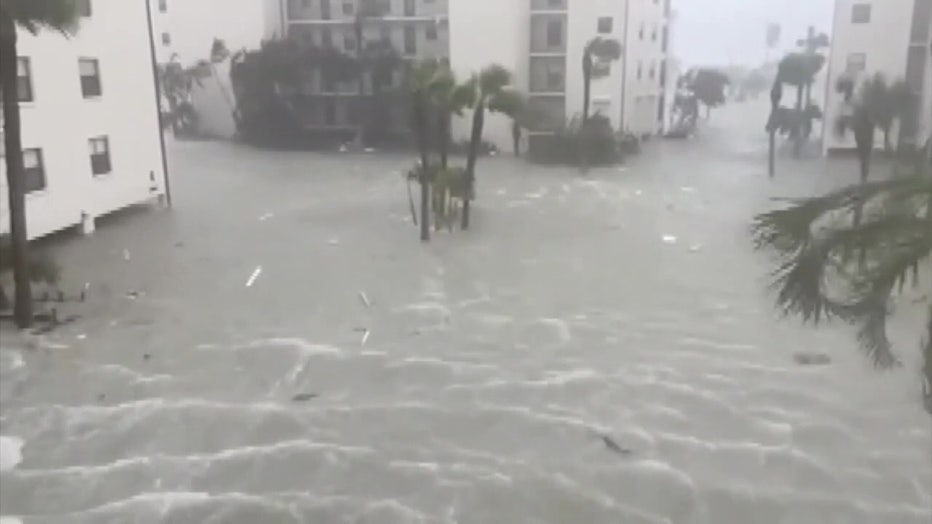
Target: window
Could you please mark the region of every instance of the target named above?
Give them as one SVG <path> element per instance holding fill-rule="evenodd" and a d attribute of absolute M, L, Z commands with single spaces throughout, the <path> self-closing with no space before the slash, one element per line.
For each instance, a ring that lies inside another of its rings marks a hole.
<path fill-rule="evenodd" d="M 657 28 L 655 25 L 652 30 L 651 37 L 651 41 L 656 42 L 657 40 L 657 32 L 658 34 Z"/>
<path fill-rule="evenodd" d="M 342 10 L 344 15 L 350 16 L 354 15 L 355 9 L 354 4 L 350 1 L 344 1 L 342 5 Z"/>
<path fill-rule="evenodd" d="M 651 79 L 655 79 L 656 67 L 655 63 L 652 62 L 650 68 L 649 67 L 648 77 Z"/>
<path fill-rule="evenodd" d="M 433 23 L 429 23 L 426 28 L 425 34 L 425 38 L 430 41 L 436 41 L 438 36 L 437 31 L 437 26 Z"/>
<path fill-rule="evenodd" d="M 662 31 L 662 40 L 661 47 L 662 51 L 666 52 L 668 48 L 669 40 L 669 30 L 667 26 L 665 26 Z"/>
<path fill-rule="evenodd" d="M 17 93 L 19 102 L 30 102 L 34 101 L 31 71 L 31 63 L 29 58 L 25 57 L 18 57 L 17 64 Z"/>
<path fill-rule="evenodd" d="M 92 11 L 91 0 L 77 0 L 74 4 L 75 14 L 80 17 L 89 17 L 92 15 Z"/>
<path fill-rule="evenodd" d="M 852 23 L 859 24 L 865 24 L 870 22 L 871 16 L 871 5 L 868 3 L 857 3 L 852 6 Z"/>
<path fill-rule="evenodd" d="M 404 16 L 411 17 L 415 16 L 415 0 L 404 0 Z"/>
<path fill-rule="evenodd" d="M 171 37 L 170 33 L 166 32 L 162 32 L 161 37 L 162 45 L 167 46 L 171 45 Z"/>
<path fill-rule="evenodd" d="M 336 124 L 336 109 L 335 100 L 331 98 L 326 101 L 325 107 L 325 113 L 324 117 L 325 121 L 325 125 L 332 126 Z"/>
<path fill-rule="evenodd" d="M 108 138 L 104 136 L 100 137 L 94 138 L 88 140 L 91 165 L 93 175 L 101 175 L 110 173 L 112 169 L 111 164 Z"/>
<path fill-rule="evenodd" d="M 548 6 L 553 9 L 562 9 L 563 7 L 563 0 L 548 0 Z"/>
<path fill-rule="evenodd" d="M 561 47 L 563 44 L 563 28 L 561 20 L 552 20 L 547 23 L 546 39 L 547 39 L 547 47 Z"/>
<path fill-rule="evenodd" d="M 167 0 L 159 0 L 159 10 L 162 14 L 167 12 Z"/>
<path fill-rule="evenodd" d="M 643 66 L 641 61 L 638 62 L 637 71 L 637 79 L 641 79 L 643 75 L 642 76 L 642 72 Z"/>
<path fill-rule="evenodd" d="M 644 40 L 645 31 L 645 27 L 643 22 L 640 26 L 639 31 L 639 38 L 640 40 Z"/>
<path fill-rule="evenodd" d="M 666 61 L 665 59 L 660 62 L 659 72 L 660 86 L 665 88 L 666 84 Z"/>
<path fill-rule="evenodd" d="M 344 33 L 344 49 L 347 51 L 353 51 L 356 49 L 356 45 L 355 36 L 350 32 Z"/>
<path fill-rule="evenodd" d="M 846 72 L 850 74 L 855 74 L 865 70 L 866 66 L 866 53 L 852 53 L 847 56 Z"/>
<path fill-rule="evenodd" d="M 598 17 L 597 28 L 598 33 L 603 34 L 610 34 L 613 29 L 613 17 Z"/>
<path fill-rule="evenodd" d="M 386 25 L 381 25 L 380 30 L 380 39 L 385 43 L 391 43 L 391 32 L 390 28 Z"/>
<path fill-rule="evenodd" d="M 564 73 L 560 68 L 552 67 L 546 71 L 546 84 L 549 91 L 558 92 L 565 90 Z"/>
<path fill-rule="evenodd" d="M 79 59 L 79 69 L 82 94 L 84 98 L 96 97 L 102 95 L 102 89 L 99 68 L 99 61 L 96 59 Z"/>
<path fill-rule="evenodd" d="M 331 29 L 330 27 L 321 27 L 321 38 L 322 46 L 328 48 L 333 47 L 333 41 Z"/>
<path fill-rule="evenodd" d="M 416 35 L 415 28 L 409 25 L 404 28 L 404 53 L 408 55 L 412 55 L 416 53 Z"/>
<path fill-rule="evenodd" d="M 331 18 L 330 0 L 321 0 L 320 5 L 321 19 L 326 20 L 330 20 Z"/>
<path fill-rule="evenodd" d="M 41 149 L 35 148 L 22 150 L 24 182 L 24 189 L 25 193 L 29 193 L 46 189 L 46 178 L 44 168 L 43 158 Z"/>

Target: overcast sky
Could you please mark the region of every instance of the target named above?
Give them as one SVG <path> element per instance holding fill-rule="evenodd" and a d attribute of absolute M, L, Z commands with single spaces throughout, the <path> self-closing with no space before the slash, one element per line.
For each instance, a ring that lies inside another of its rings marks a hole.
<path fill-rule="evenodd" d="M 672 0 L 674 9 L 677 13 L 674 29 L 674 47 L 676 55 L 686 65 L 726 65 L 730 63 L 750 65 L 758 65 L 763 61 L 765 54 L 765 27 L 772 22 L 782 26 L 780 48 L 785 49 L 794 45 L 796 40 L 804 36 L 809 25 L 814 25 L 818 32 L 830 33 L 835 0 Z"/>

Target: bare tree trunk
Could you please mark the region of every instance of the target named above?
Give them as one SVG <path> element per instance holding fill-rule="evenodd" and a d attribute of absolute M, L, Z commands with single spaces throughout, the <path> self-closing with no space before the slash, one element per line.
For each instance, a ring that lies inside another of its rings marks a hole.
<path fill-rule="evenodd" d="M 28 266 L 28 242 L 25 200 L 25 186 L 21 136 L 21 123 L 17 81 L 17 37 L 15 23 L 5 10 L 0 10 L 0 63 L 4 64 L 0 71 L 0 89 L 2 89 L 2 103 L 4 115 L 4 134 L 11 235 L 11 254 L 14 278 L 14 321 L 19 328 L 29 328 L 33 321 L 33 306 Z"/>
<path fill-rule="evenodd" d="M 770 178 L 775 178 L 775 136 L 776 132 L 775 128 L 769 129 L 768 138 L 769 149 L 768 152 L 768 173 Z"/>
<path fill-rule="evenodd" d="M 429 195 L 430 191 L 429 176 L 430 171 L 428 145 L 428 129 L 429 123 L 424 92 L 416 91 L 413 99 L 414 122 L 421 162 L 419 181 L 421 189 L 421 206 L 420 238 L 422 242 L 428 242 L 430 238 L 430 220 L 429 216 L 430 206 Z"/>
<path fill-rule="evenodd" d="M 461 226 L 463 230 L 468 229 L 469 225 L 470 211 L 470 204 L 474 194 L 475 174 L 478 152 L 481 142 L 484 123 L 485 99 L 480 99 L 474 109 L 470 145 L 467 159 L 466 174 L 466 187 L 464 191 L 462 221 Z"/>
<path fill-rule="evenodd" d="M 804 85 L 797 86 L 797 97 L 795 121 L 793 126 L 794 146 L 793 151 L 794 157 L 799 158 L 801 154 L 803 142 L 803 107 Z"/>

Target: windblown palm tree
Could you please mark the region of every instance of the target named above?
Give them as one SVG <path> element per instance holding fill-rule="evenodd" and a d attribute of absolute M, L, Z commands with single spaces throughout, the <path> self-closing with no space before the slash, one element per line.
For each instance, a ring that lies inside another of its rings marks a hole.
<path fill-rule="evenodd" d="M 582 118 L 584 127 L 588 121 L 590 112 L 591 96 L 591 82 L 605 77 L 610 73 L 610 63 L 620 59 L 622 51 L 622 46 L 617 40 L 603 37 L 595 37 L 587 43 L 584 49 L 582 61 L 582 68 L 584 85 Z"/>
<path fill-rule="evenodd" d="M 866 81 L 863 85 L 859 102 L 864 108 L 878 129 L 883 132 L 884 144 L 884 150 L 888 153 L 892 151 L 892 146 L 890 134 L 894 123 L 898 121 L 902 122 L 913 108 L 913 94 L 903 79 L 889 85 L 883 74 L 877 73 L 874 77 Z"/>
<path fill-rule="evenodd" d="M 4 133 L 11 234 L 11 252 L 15 286 L 14 297 L 14 320 L 19 328 L 29 327 L 33 320 L 33 307 L 28 267 L 29 263 L 25 201 L 24 168 L 22 155 L 21 126 L 17 77 L 18 49 L 17 30 L 21 28 L 34 34 L 47 29 L 66 35 L 71 34 L 76 27 L 77 15 L 74 0 L 3 0 L 0 4 L 0 63 L 4 64 L 0 70 L 0 85 L 4 118 Z"/>
<path fill-rule="evenodd" d="M 825 64 L 825 57 L 814 52 L 791 53 L 784 57 L 779 64 L 776 82 L 796 87 L 797 91 L 796 111 L 792 118 L 793 122 L 791 130 L 791 135 L 794 140 L 794 155 L 799 156 L 803 143 L 811 131 L 811 118 L 813 114 L 809 111 L 810 102 L 808 93 L 811 85 L 814 81 L 816 76 Z"/>
<path fill-rule="evenodd" d="M 475 170 L 479 149 L 481 144 L 486 110 L 495 113 L 501 113 L 514 118 L 519 114 L 522 104 L 522 99 L 517 92 L 509 88 L 512 81 L 512 74 L 502 66 L 496 64 L 484 68 L 478 75 L 469 81 L 469 88 L 473 93 L 473 114 L 471 134 L 466 169 L 466 195 L 463 202 L 462 229 L 469 229 L 470 201 L 474 196 Z"/>
<path fill-rule="evenodd" d="M 437 143 L 441 169 L 447 169 L 448 165 L 449 147 L 451 141 L 450 130 L 452 115 L 462 116 L 464 110 L 473 105 L 476 93 L 473 85 L 469 83 L 458 84 L 455 75 L 450 68 L 448 62 L 443 61 L 435 79 L 431 86 L 431 97 L 436 106 L 437 131 L 439 135 Z"/>
<path fill-rule="evenodd" d="M 779 257 L 773 285 L 777 291 L 777 305 L 786 314 L 800 315 L 805 321 L 816 323 L 834 316 L 858 326 L 858 341 L 877 367 L 889 367 L 899 363 L 886 334 L 886 320 L 890 310 L 889 304 L 908 281 L 917 286 L 923 273 L 919 268 L 932 262 L 932 184 L 927 149 L 925 159 L 910 173 L 896 175 L 887 180 L 864 183 L 835 191 L 824 196 L 790 200 L 787 207 L 757 215 L 752 230 L 757 248 L 775 252 Z M 930 306 L 929 332 L 924 335 L 924 391 L 926 407 L 932 412 L 932 310 Z M 853 223 L 846 218 L 849 212 L 862 206 L 864 215 L 859 223 Z M 863 253 L 859 260 L 853 253 Z"/>
<path fill-rule="evenodd" d="M 435 59 L 425 59 L 414 64 L 408 72 L 406 79 L 407 89 L 411 96 L 412 112 L 412 125 L 417 143 L 420 157 L 420 164 L 413 172 L 420 185 L 421 193 L 420 205 L 421 211 L 420 227 L 421 241 L 426 242 L 430 240 L 430 221 L 429 217 L 430 203 L 430 189 L 431 177 L 437 170 L 431 166 L 430 157 L 430 137 L 432 133 L 432 124 L 437 105 L 435 97 L 439 90 L 438 85 L 446 81 L 448 68 L 442 63 Z"/>

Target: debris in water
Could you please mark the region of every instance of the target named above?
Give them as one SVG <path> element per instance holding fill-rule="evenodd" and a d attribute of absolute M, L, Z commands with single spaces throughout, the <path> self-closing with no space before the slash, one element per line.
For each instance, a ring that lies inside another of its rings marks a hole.
<path fill-rule="evenodd" d="M 75 337 L 79 340 L 85 340 L 87 337 L 87 335 L 82 333 L 80 334 L 79 334 Z"/>
<path fill-rule="evenodd" d="M 147 361 L 151 359 L 151 354 L 147 353 L 144 353 L 143 356 L 143 360 L 145 360 Z"/>
<path fill-rule="evenodd" d="M 359 290 L 358 295 L 361 301 L 367 308 L 371 306 L 370 300 L 369 299 L 364 291 L 360 291 Z"/>
<path fill-rule="evenodd" d="M 341 153 L 345 153 L 349 151 L 349 149 L 348 145 L 344 144 L 342 144 L 339 148 L 339 152 Z"/>
<path fill-rule="evenodd" d="M 692 193 L 696 191 L 696 188 L 689 186 L 684 186 L 680 187 L 681 191 L 688 193 Z"/>
<path fill-rule="evenodd" d="M 300 393 L 292 396 L 292 401 L 299 402 L 305 402 L 313 399 L 319 397 L 319 394 L 315 393 Z"/>
<path fill-rule="evenodd" d="M 123 249 L 123 256 L 124 260 L 128 261 L 131 259 L 131 255 L 129 250 L 127 249 Z"/>
<path fill-rule="evenodd" d="M 257 266 L 247 281 L 245 285 L 247 287 L 251 287 L 262 272 L 262 267 L 261 266 Z"/>
<path fill-rule="evenodd" d="M 826 365 L 831 363 L 831 358 L 826 354 L 811 352 L 796 352 L 793 356 L 795 362 L 800 365 Z"/>
<path fill-rule="evenodd" d="M 693 253 L 695 253 L 701 251 L 703 246 L 700 244 L 694 244 L 690 246 L 689 251 Z"/>
<path fill-rule="evenodd" d="M 361 345 L 365 345 L 370 335 L 370 330 L 368 329 L 367 328 L 361 340 Z"/>
<path fill-rule="evenodd" d="M 364 152 L 367 153 L 373 153 L 375 152 L 375 148 L 369 147 L 365 148 L 364 147 Z"/>
<path fill-rule="evenodd" d="M 143 294 L 139 292 L 134 290 L 129 290 L 131 291 L 127 292 L 126 297 L 131 300 L 135 300 L 141 296 Z"/>
<path fill-rule="evenodd" d="M 101 402 L 105 400 L 106 399 L 106 395 L 102 393 L 101 393 L 97 395 L 97 398 L 98 402 Z"/>
<path fill-rule="evenodd" d="M 625 167 L 619 167 L 618 169 L 617 167 L 617 172 L 621 172 L 620 173 L 626 172 L 627 168 Z"/>
<path fill-rule="evenodd" d="M 608 449 L 613 452 L 626 456 L 632 454 L 633 452 L 632 450 L 622 447 L 609 436 L 604 434 L 599 435 L 599 436 Z"/>
<path fill-rule="evenodd" d="M 335 238 L 332 238 L 328 240 L 328 244 L 332 246 L 336 246 L 340 244 L 340 243 L 339 239 Z"/>
<path fill-rule="evenodd" d="M 641 196 L 643 194 L 642 190 L 635 190 L 634 194 L 637 196 Z"/>
<path fill-rule="evenodd" d="M 664 243 L 672 245 L 677 243 L 677 237 L 672 235 L 665 235 L 661 238 Z"/>
<path fill-rule="evenodd" d="M 260 221 L 264 221 L 269 219 L 273 217 L 274 215 L 273 213 L 269 212 L 267 212 L 259 217 L 258 220 Z"/>

